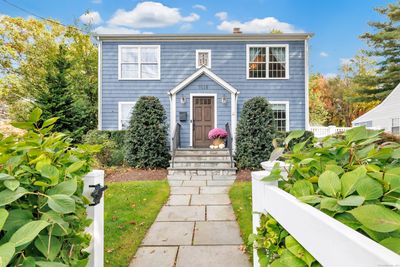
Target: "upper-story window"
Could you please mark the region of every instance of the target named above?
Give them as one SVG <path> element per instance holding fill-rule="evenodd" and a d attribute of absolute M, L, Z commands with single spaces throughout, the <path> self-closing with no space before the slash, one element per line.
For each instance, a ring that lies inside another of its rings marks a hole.
<path fill-rule="evenodd" d="M 119 74 L 119 79 L 124 80 L 136 80 L 140 79 L 145 80 L 149 80 L 160 79 L 160 46 L 156 45 L 120 45 L 119 48 L 118 62 Z"/>
<path fill-rule="evenodd" d="M 275 45 L 247 45 L 247 79 L 287 79 L 289 75 L 289 58 L 288 54 L 289 50 L 288 45 Z"/>
<path fill-rule="evenodd" d="M 211 50 L 196 50 L 196 68 L 199 68 L 204 66 L 208 68 L 211 68 Z"/>

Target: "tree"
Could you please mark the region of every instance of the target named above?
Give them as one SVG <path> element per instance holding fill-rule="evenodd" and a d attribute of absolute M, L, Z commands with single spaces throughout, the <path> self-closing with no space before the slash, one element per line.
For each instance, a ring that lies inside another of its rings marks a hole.
<path fill-rule="evenodd" d="M 275 137 L 276 129 L 272 110 L 267 100 L 263 97 L 254 97 L 244 103 L 236 131 L 237 131 L 236 138 L 236 162 L 239 169 L 246 169 L 244 168 L 255 169 L 260 168 L 260 163 L 269 159 L 269 157 L 274 148 L 273 147 L 272 141 Z"/>
<path fill-rule="evenodd" d="M 151 96 L 144 96 L 139 98 L 133 109 L 129 127 L 126 134 L 126 154 L 125 158 L 129 166 L 140 168 L 161 168 L 169 166 L 169 153 L 167 145 L 167 127 L 165 122 L 166 117 L 164 108 L 158 98 Z"/>
<path fill-rule="evenodd" d="M 368 42 L 366 43 L 373 49 L 369 51 L 369 55 L 376 57 L 378 66 L 375 76 L 358 77 L 358 82 L 367 88 L 362 88 L 363 99 L 367 100 L 383 100 L 400 82 L 400 1 L 398 1 L 383 8 L 376 8 L 376 11 L 385 16 L 387 20 L 383 22 L 370 22 L 369 25 L 377 31 L 373 33 L 365 33 L 360 37 Z M 373 89 L 368 88 L 369 86 L 373 86 Z"/>
<path fill-rule="evenodd" d="M 315 74 L 310 76 L 309 85 L 309 103 L 310 123 L 313 125 L 324 125 L 327 120 L 329 115 L 323 101 L 323 96 L 321 88 L 322 87 L 321 82 L 323 82 L 323 77 L 319 74 Z"/>

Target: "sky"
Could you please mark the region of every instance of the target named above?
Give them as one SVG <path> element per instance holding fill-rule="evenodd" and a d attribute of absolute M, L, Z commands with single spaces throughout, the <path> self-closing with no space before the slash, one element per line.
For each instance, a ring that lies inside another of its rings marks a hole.
<path fill-rule="evenodd" d="M 90 23 L 96 32 L 119 33 L 231 33 L 233 27 L 240 27 L 244 33 L 266 33 L 273 29 L 277 29 L 286 32 L 310 32 L 315 34 L 310 43 L 310 73 L 321 73 L 327 76 L 332 76 L 338 73 L 341 64 L 347 62 L 361 49 L 367 48 L 366 43 L 358 38 L 362 33 L 374 30 L 368 25 L 368 21 L 380 21 L 385 19 L 374 10 L 375 7 L 382 7 L 396 0 L 246 0 L 232 0 L 228 1 L 216 0 L 190 0 L 166 1 L 162 0 L 146 1 L 122 0 L 0 0 L 0 15 L 18 16 L 28 18 L 30 14 L 12 6 L 7 1 L 39 16 L 56 19 L 65 24 L 74 24 L 78 22 Z"/>

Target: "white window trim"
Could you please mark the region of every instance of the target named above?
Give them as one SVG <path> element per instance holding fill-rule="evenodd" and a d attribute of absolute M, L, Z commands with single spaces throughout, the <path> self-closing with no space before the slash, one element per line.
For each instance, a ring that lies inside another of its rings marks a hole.
<path fill-rule="evenodd" d="M 272 105 L 273 104 L 284 104 L 286 108 L 286 131 L 290 131 L 290 115 L 289 111 L 290 111 L 289 105 L 290 107 L 290 102 L 288 101 L 270 101 L 268 102 Z"/>
<path fill-rule="evenodd" d="M 211 50 L 209 49 L 200 49 L 196 50 L 196 68 L 198 69 L 204 66 L 200 65 L 199 64 L 199 53 L 208 53 L 208 64 L 204 67 L 208 67 L 207 68 L 211 69 Z"/>
<path fill-rule="evenodd" d="M 193 147 L 193 97 L 200 96 L 210 96 L 214 97 L 214 128 L 216 128 L 218 124 L 217 119 L 218 118 L 217 113 L 217 102 L 218 104 L 217 98 L 217 94 L 215 93 L 191 93 L 190 96 L 190 146 Z"/>
<path fill-rule="evenodd" d="M 121 124 L 122 116 L 122 105 L 127 104 L 132 104 L 133 106 L 134 107 L 136 103 L 135 101 L 120 101 L 122 102 L 118 102 L 118 130 L 122 130 L 122 122 Z"/>
<path fill-rule="evenodd" d="M 246 78 L 250 80 L 282 80 L 289 79 L 289 45 L 287 44 L 247 44 L 246 47 Z M 264 79 L 263 77 L 259 78 L 250 77 L 249 74 L 249 70 L 250 54 L 249 52 L 251 47 L 261 47 L 266 48 L 267 53 L 266 58 L 266 76 Z M 285 67 L 286 65 L 285 73 L 285 77 L 280 77 L 272 78 L 268 77 L 269 75 L 269 48 L 271 47 L 284 47 L 285 49 Z"/>
<path fill-rule="evenodd" d="M 118 45 L 118 80 L 160 80 L 161 72 L 160 74 L 161 68 L 161 52 L 160 45 Z M 122 78 L 121 75 L 121 62 L 122 64 L 121 57 L 122 53 L 122 48 L 138 48 L 138 69 L 139 75 L 140 77 L 141 67 L 141 48 L 153 48 L 157 48 L 158 52 L 158 76 L 154 78 Z"/>

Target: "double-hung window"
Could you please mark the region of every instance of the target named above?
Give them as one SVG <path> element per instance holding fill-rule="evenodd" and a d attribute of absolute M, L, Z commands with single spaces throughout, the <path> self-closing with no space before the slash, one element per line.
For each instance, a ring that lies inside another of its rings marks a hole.
<path fill-rule="evenodd" d="M 274 117 L 275 123 L 275 125 L 278 131 L 289 131 L 289 102 L 287 101 L 270 101 Z"/>
<path fill-rule="evenodd" d="M 400 134 L 400 118 L 393 118 L 392 121 L 392 133 L 395 134 Z"/>
<path fill-rule="evenodd" d="M 156 45 L 120 45 L 119 48 L 118 62 L 119 74 L 119 79 L 124 80 L 149 80 L 160 79 L 160 46 Z"/>
<path fill-rule="evenodd" d="M 121 130 L 125 130 L 127 129 L 129 125 L 132 112 L 136 102 L 119 102 L 118 105 L 118 129 Z"/>
<path fill-rule="evenodd" d="M 289 49 L 288 45 L 275 45 L 247 45 L 247 79 L 287 79 L 289 76 Z"/>

